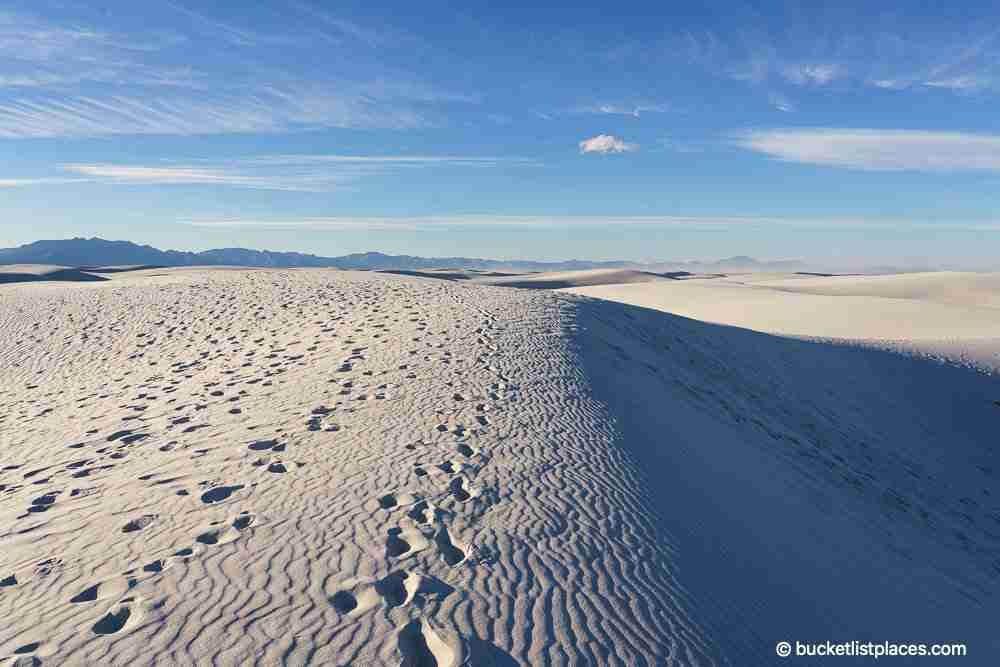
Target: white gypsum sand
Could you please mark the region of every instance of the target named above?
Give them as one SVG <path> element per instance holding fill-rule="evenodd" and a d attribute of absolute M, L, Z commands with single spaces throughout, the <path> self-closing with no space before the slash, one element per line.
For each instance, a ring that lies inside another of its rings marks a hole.
<path fill-rule="evenodd" d="M 1000 390 L 994 377 L 901 354 L 773 336 L 560 292 L 515 289 L 417 277 L 319 270 L 164 269 L 117 274 L 107 282 L 6 284 L 0 294 L 0 656 L 27 664 L 644 665 L 780 664 L 773 645 L 781 640 L 965 641 L 972 655 L 996 655 L 998 532 L 995 438 Z"/>
<path fill-rule="evenodd" d="M 736 326 L 779 335 L 848 341 L 940 358 L 984 369 L 1000 370 L 1000 274 L 942 272 L 872 276 L 810 277 L 802 274 L 736 275 L 706 280 L 667 281 L 644 284 L 622 284 L 573 287 L 568 292 L 635 305 L 713 323 Z"/>

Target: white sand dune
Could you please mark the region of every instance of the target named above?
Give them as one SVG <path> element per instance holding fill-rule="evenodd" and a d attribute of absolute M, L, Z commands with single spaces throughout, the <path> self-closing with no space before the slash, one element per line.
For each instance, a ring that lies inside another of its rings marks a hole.
<path fill-rule="evenodd" d="M 881 340 L 919 340 L 994 339 L 1000 337 L 1000 313 L 995 306 L 1000 299 L 1000 274 L 908 274 L 895 276 L 812 278 L 800 276 L 769 277 L 764 280 L 754 276 L 734 276 L 709 280 L 674 281 L 635 285 L 595 286 L 572 289 L 574 293 L 660 310 L 695 319 L 785 335 Z"/>
<path fill-rule="evenodd" d="M 783 640 L 968 642 L 971 664 L 991 664 L 1000 651 L 995 629 L 1000 553 L 996 447 L 1000 392 L 996 377 L 897 353 L 778 337 L 571 294 L 360 272 L 184 269 L 126 272 L 100 283 L 0 286 L 0 655 L 14 664 L 75 665 L 781 665 L 773 646 Z M 677 285 L 666 281 L 617 288 Z M 718 289 L 751 292 L 735 283 Z"/>
<path fill-rule="evenodd" d="M 792 283 L 786 280 L 760 282 L 758 285 L 789 291 L 812 294 L 842 296 L 864 296 L 928 301 L 974 307 L 987 307 L 1000 308 L 1000 273 L 930 272 L 874 276 L 845 276 L 810 278 L 801 278 Z"/>

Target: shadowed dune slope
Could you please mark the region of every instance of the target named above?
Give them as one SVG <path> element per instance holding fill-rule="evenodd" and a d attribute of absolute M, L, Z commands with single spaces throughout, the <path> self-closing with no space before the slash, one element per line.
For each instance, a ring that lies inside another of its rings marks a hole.
<path fill-rule="evenodd" d="M 104 277 L 79 269 L 67 267 L 44 265 L 9 265 L 0 267 L 0 284 L 52 281 L 59 282 L 96 282 L 108 280 Z"/>
<path fill-rule="evenodd" d="M 485 278 L 476 281 L 483 284 L 532 289 L 559 289 L 597 285 L 611 285 L 656 282 L 673 280 L 663 275 L 643 271 L 622 269 L 596 269 L 590 270 L 559 272 L 547 272 L 496 278 Z"/>
<path fill-rule="evenodd" d="M 927 642 L 962 636 L 980 665 L 1000 657 L 1000 643 L 986 620 L 1000 611 L 1000 513 L 996 502 L 998 457 L 992 433 L 1000 426 L 1000 377 L 897 352 L 853 345 L 788 339 L 605 301 L 590 301 L 576 306 L 577 344 L 593 390 L 616 424 L 617 443 L 642 472 L 641 484 L 653 494 L 652 514 L 677 548 L 675 563 L 715 639 L 735 664 L 782 664 L 772 653 L 775 642 L 851 636 L 862 641 L 885 641 L 885 637 L 918 637 Z"/>
<path fill-rule="evenodd" d="M 0 656 L 64 664 L 632 665 L 768 665 L 778 640 L 967 641 L 972 656 L 999 656 L 994 627 L 999 569 L 995 439 L 1000 391 L 995 377 L 896 353 L 775 337 L 570 294 L 359 272 L 171 270 L 81 286 L 12 285 L 0 296 L 0 618 Z"/>

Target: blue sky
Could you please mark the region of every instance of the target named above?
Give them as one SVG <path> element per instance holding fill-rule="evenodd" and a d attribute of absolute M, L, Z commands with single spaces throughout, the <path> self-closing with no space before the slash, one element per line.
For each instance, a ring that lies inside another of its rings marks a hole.
<path fill-rule="evenodd" d="M 334 254 L 371 250 L 397 253 L 531 258 L 710 259 L 736 254 L 847 264 L 888 263 L 1000 269 L 1000 12 L 995 3 L 841 3 L 817 9 L 817 3 L 609 3 L 542 7 L 532 3 L 389 3 L 295 1 L 247 3 L 168 0 L 159 3 L 8 0 L 0 10 L 0 247 L 45 238 L 95 235 L 181 249 L 240 246 Z"/>

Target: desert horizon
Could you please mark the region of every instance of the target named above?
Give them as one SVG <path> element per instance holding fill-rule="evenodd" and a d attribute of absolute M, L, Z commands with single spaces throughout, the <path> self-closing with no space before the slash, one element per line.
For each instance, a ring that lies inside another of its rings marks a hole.
<path fill-rule="evenodd" d="M 762 667 L 859 665 L 1000 666 L 1000 199 L 1000 7 L 996 3 L 792 2 L 781 0 L 607 3 L 263 0 L 259 2 L 4 0 L 0 23 L 0 667 Z"/>

